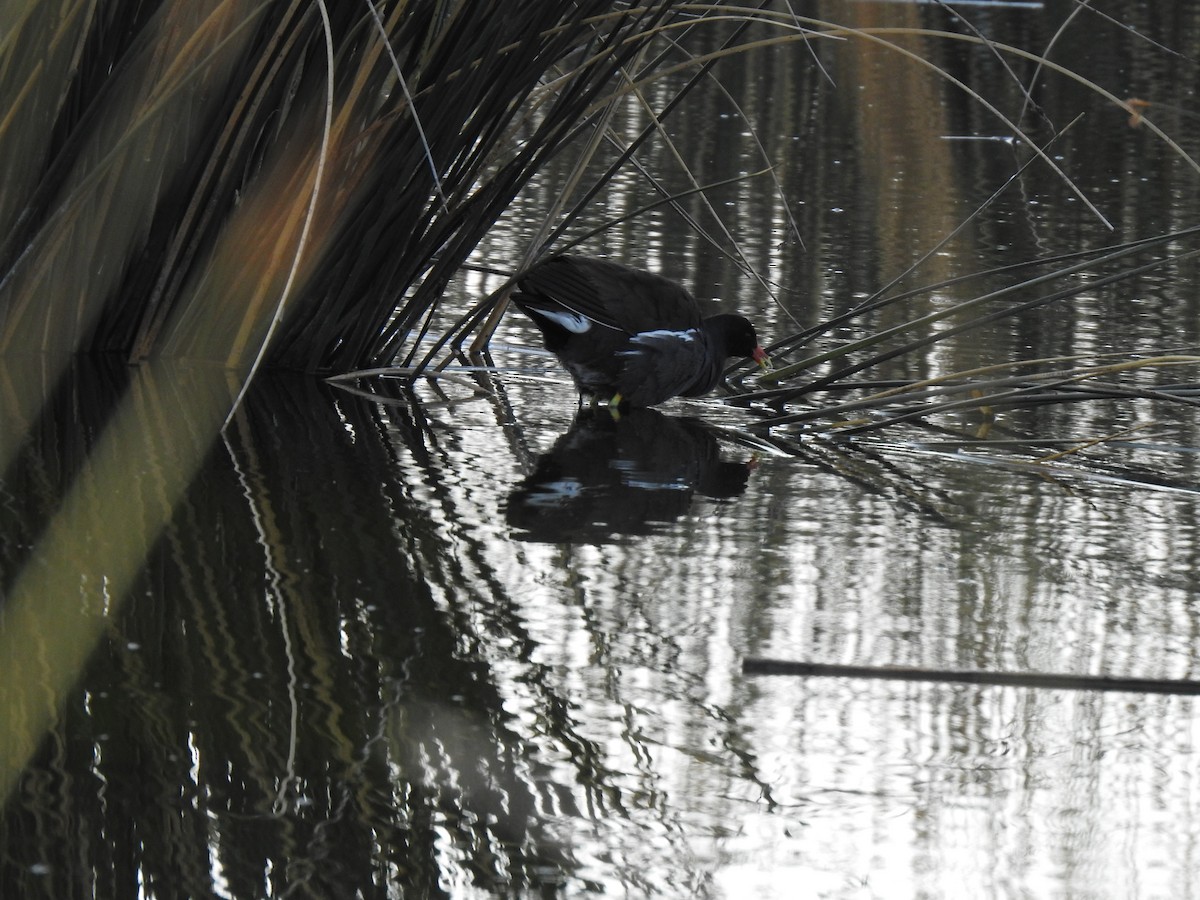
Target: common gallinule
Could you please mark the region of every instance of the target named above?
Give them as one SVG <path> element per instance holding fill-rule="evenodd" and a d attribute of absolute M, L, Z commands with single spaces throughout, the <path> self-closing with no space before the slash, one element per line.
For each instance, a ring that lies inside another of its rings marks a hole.
<path fill-rule="evenodd" d="M 675 396 L 700 396 L 712 390 L 718 383 L 727 357 L 751 357 L 765 368 L 768 360 L 751 323 L 742 316 L 725 314 L 703 317 L 697 300 L 681 286 L 661 276 L 600 259 L 560 256 L 535 266 L 519 281 L 512 299 L 542 331 L 545 347 L 556 355 L 570 373 L 580 392 L 616 406 L 650 407 Z"/>

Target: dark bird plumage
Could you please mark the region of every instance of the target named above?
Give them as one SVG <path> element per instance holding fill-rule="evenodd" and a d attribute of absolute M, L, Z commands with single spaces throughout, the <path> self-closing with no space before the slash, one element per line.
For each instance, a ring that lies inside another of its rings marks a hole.
<path fill-rule="evenodd" d="M 764 366 L 767 359 L 751 323 L 742 316 L 723 314 L 703 318 L 699 304 L 686 289 L 664 277 L 603 260 L 563 255 L 538 265 L 520 279 L 512 299 L 541 330 L 546 348 L 555 354 L 571 374 L 581 393 L 635 407 L 653 406 L 675 396 L 700 396 L 712 390 L 719 382 L 726 358 L 751 357 Z"/>

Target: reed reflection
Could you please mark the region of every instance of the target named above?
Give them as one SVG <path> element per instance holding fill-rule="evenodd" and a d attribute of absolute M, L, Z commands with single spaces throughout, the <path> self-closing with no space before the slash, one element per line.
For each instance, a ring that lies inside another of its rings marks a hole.
<path fill-rule="evenodd" d="M 175 505 L 166 491 L 128 490 L 129 509 L 109 521 L 92 511 L 93 552 L 78 571 L 110 573 L 129 556 L 100 553 L 157 512 L 164 525 L 143 540 L 148 556 L 123 599 L 86 616 L 89 641 L 63 649 L 59 620 L 17 633 L 13 615 L 16 590 L 0 606 L 0 636 L 11 644 L 21 635 L 41 667 L 13 673 L 0 691 L 9 726 L 0 753 L 12 782 L 0 820 L 0 897 L 93 896 L 280 896 L 298 889 L 322 896 L 376 896 L 390 888 L 434 897 L 447 882 L 493 893 L 533 891 L 549 895 L 580 878 L 568 834 L 587 820 L 581 808 L 620 816 L 620 790 L 605 784 L 600 749 L 575 731 L 567 700 L 538 668 L 524 681 L 536 718 L 512 714 L 486 646 L 498 639 L 515 649 L 505 666 L 525 666 L 527 638 L 511 623 L 477 625 L 468 611 L 495 602 L 492 574 L 470 568 L 480 549 L 453 544 L 410 485 L 445 480 L 417 417 L 395 414 L 386 428 L 371 403 L 332 404 L 322 386 L 304 380 L 263 377 L 216 448 L 185 468 L 178 453 L 185 429 L 166 413 L 186 406 L 160 382 L 141 392 L 129 426 L 158 455 L 125 453 L 127 487 L 149 460 L 155 484 L 190 479 Z M 29 436 L 20 471 L 52 459 L 61 431 L 49 415 Z M 0 557 L 17 560 L 29 539 L 0 528 Z M 52 683 L 61 703 L 34 722 L 25 694 L 45 701 Z M 79 378 L 67 387 L 98 394 L 101 379 Z M 95 397 L 97 410 L 117 407 L 113 397 Z"/>

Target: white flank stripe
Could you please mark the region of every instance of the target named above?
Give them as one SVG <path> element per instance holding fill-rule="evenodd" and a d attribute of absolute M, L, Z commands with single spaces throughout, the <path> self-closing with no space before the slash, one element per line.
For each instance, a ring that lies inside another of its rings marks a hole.
<path fill-rule="evenodd" d="M 591 320 L 579 314 L 566 311 L 553 311 L 535 308 L 530 311 L 557 324 L 568 331 L 577 334 L 581 334 L 589 331 L 593 324 Z"/>
<path fill-rule="evenodd" d="M 666 340 L 674 340 L 686 342 L 693 342 L 698 334 L 698 329 L 690 329 L 681 331 L 664 329 L 640 332 L 630 340 L 634 343 L 650 344 Z"/>

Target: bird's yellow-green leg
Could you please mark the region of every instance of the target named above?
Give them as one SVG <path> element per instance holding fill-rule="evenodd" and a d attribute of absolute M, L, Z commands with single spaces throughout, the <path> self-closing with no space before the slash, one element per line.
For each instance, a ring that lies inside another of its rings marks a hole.
<path fill-rule="evenodd" d="M 609 401 L 599 404 L 604 408 L 608 410 L 614 422 L 620 421 L 621 416 L 620 406 L 624 399 L 618 391 Z"/>

